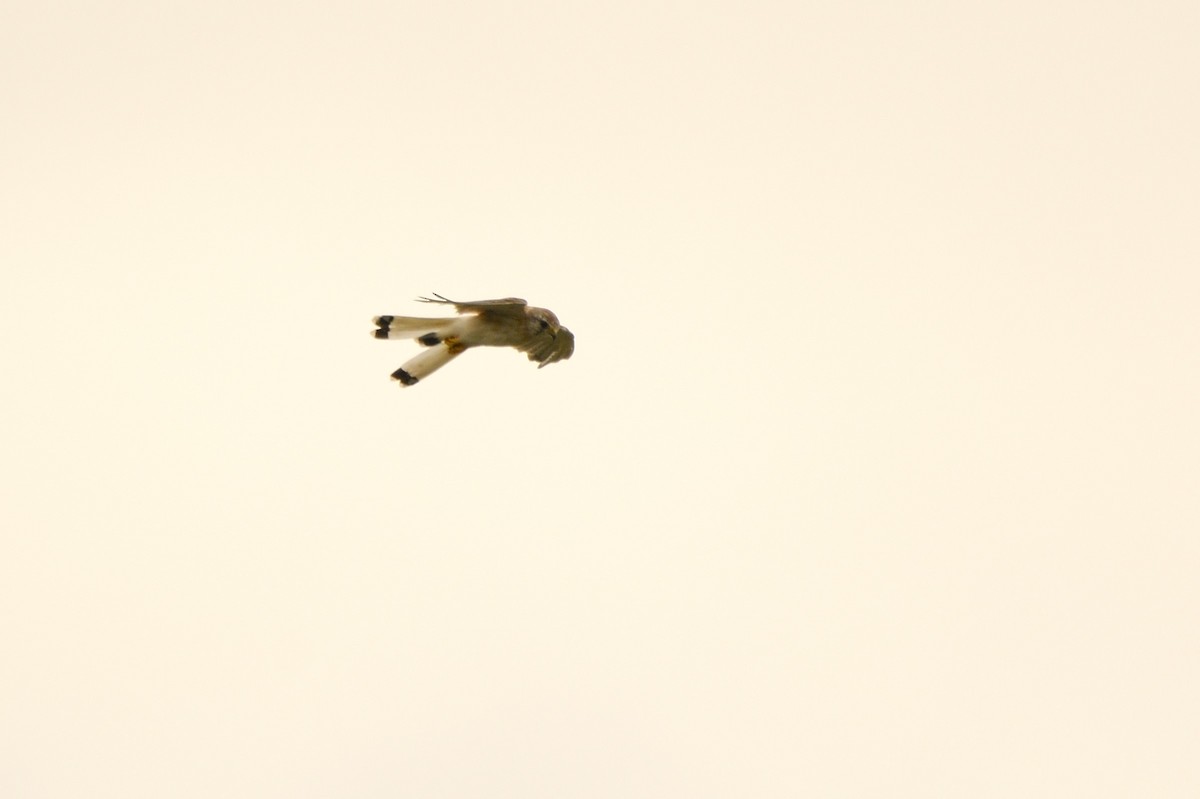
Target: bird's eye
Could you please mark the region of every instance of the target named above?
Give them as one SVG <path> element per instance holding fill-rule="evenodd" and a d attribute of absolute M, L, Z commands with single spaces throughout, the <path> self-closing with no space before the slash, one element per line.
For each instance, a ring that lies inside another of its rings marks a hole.
<path fill-rule="evenodd" d="M 539 322 L 540 328 L 543 330 L 548 329 L 549 325 L 547 321 L 543 319 L 544 320 L 538 320 Z"/>

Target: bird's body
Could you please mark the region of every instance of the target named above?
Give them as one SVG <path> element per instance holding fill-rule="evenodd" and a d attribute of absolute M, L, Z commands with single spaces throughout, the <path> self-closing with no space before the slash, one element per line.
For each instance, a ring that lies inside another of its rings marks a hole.
<path fill-rule="evenodd" d="M 373 318 L 377 328 L 372 334 L 379 339 L 412 338 L 428 348 L 407 362 L 391 376 L 405 386 L 412 385 L 437 370 L 469 348 L 481 346 L 513 347 L 539 363 L 539 367 L 571 357 L 574 347 L 574 334 L 559 324 L 557 317 L 547 309 L 531 307 L 523 299 L 515 298 L 469 302 L 455 302 L 435 294 L 436 299 L 420 298 L 423 302 L 454 305 L 460 316 L 437 318 L 381 316 Z"/>

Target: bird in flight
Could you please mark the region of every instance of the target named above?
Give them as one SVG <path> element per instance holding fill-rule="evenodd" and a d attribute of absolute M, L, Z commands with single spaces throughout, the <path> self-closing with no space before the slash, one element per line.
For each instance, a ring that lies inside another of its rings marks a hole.
<path fill-rule="evenodd" d="M 538 361 L 539 367 L 570 358 L 574 349 L 574 334 L 560 324 L 555 314 L 546 309 L 528 306 L 524 299 L 512 298 L 466 302 L 455 302 L 435 293 L 435 299 L 421 297 L 418 301 L 454 306 L 459 316 L 436 318 L 411 317 L 387 315 L 374 317 L 376 328 L 372 335 L 378 339 L 414 339 L 426 348 L 391 374 L 403 386 L 414 385 L 470 348 L 480 346 L 512 347 L 526 354 L 531 361 Z"/>

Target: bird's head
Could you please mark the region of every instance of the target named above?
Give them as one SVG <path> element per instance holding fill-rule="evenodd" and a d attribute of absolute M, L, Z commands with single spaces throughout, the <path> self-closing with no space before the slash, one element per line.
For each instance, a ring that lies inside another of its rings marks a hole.
<path fill-rule="evenodd" d="M 555 314 L 547 309 L 537 308 L 528 308 L 529 317 L 534 320 L 540 331 L 544 331 L 549 332 L 551 336 L 557 337 L 560 328 L 560 324 Z"/>

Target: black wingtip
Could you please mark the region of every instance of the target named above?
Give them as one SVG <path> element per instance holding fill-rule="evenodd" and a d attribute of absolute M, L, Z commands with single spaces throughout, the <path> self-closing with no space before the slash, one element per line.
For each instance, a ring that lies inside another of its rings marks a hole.
<path fill-rule="evenodd" d="M 417 341 L 424 346 L 433 346 L 441 343 L 441 338 L 435 333 L 428 333 L 417 338 Z"/>
<path fill-rule="evenodd" d="M 405 386 L 410 386 L 415 384 L 418 382 L 418 378 L 416 378 L 402 368 L 401 368 L 392 373 L 391 377 Z"/>
<path fill-rule="evenodd" d="M 374 322 L 379 328 L 373 332 L 373 336 L 377 339 L 388 339 L 390 325 L 395 318 L 391 314 L 384 316 L 379 316 L 374 318 Z"/>

